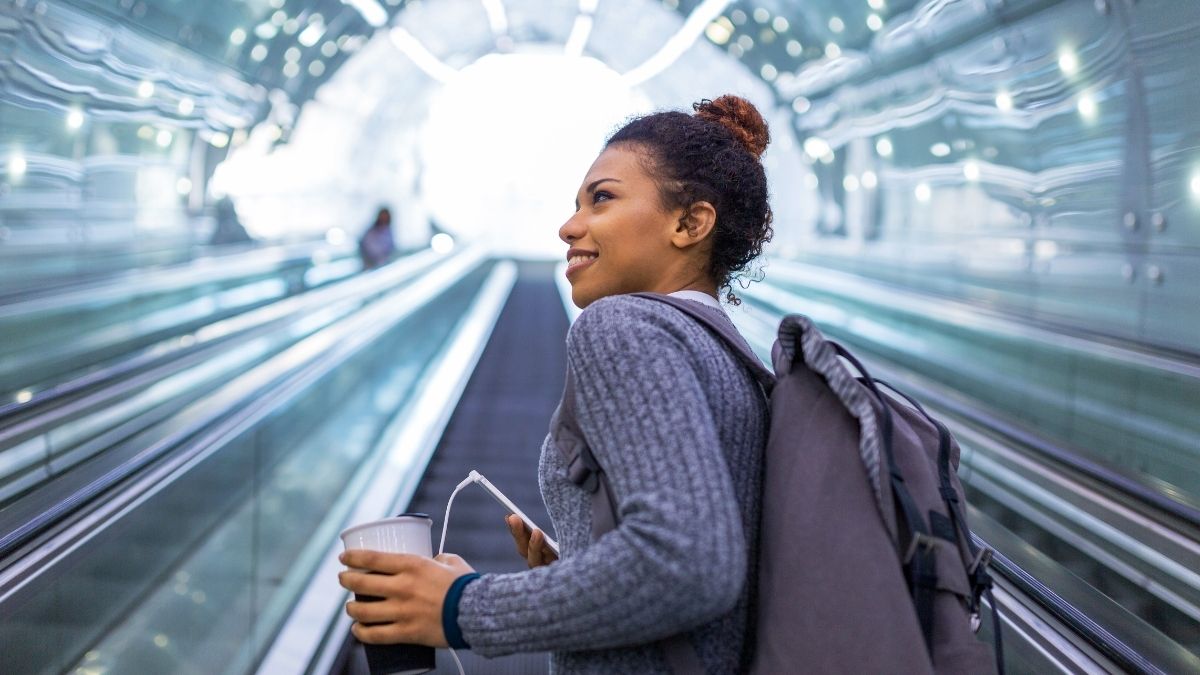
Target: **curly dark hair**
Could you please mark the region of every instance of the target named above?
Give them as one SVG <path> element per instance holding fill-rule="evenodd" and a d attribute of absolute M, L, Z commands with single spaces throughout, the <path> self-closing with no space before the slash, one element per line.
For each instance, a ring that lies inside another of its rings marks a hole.
<path fill-rule="evenodd" d="M 773 234 L 766 177 L 760 158 L 770 140 L 767 126 L 760 113 L 748 100 L 726 94 L 714 100 L 705 99 L 693 105 L 695 116 L 679 111 L 660 112 L 634 118 L 609 138 L 605 147 L 628 143 L 642 151 L 651 174 L 656 177 L 663 205 L 668 210 L 686 208 L 699 201 L 711 202 L 717 213 L 708 272 L 731 304 L 741 304 L 732 290 L 732 283 L 760 253 Z"/>

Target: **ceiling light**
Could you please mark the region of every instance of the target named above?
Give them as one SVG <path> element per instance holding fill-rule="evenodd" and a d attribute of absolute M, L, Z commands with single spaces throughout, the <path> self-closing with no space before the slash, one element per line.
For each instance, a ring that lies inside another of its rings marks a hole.
<path fill-rule="evenodd" d="M 365 21 L 372 26 L 377 27 L 382 27 L 388 22 L 388 12 L 375 0 L 341 0 L 344 5 L 350 6 L 359 12 Z"/>
<path fill-rule="evenodd" d="M 930 152 L 933 156 L 941 158 L 951 154 L 951 147 L 947 144 L 943 142 L 934 143 L 930 148 Z"/>
<path fill-rule="evenodd" d="M 883 20 L 878 14 L 869 14 L 866 20 L 866 24 L 871 31 L 879 31 L 883 26 Z"/>
<path fill-rule="evenodd" d="M 7 171 L 9 175 L 15 178 L 23 176 L 27 170 L 27 160 L 20 154 L 14 154 L 9 156 Z"/>
<path fill-rule="evenodd" d="M 965 163 L 963 167 L 963 174 L 965 179 L 970 182 L 977 182 L 980 178 L 981 172 L 980 165 L 975 160 L 970 160 Z"/>
<path fill-rule="evenodd" d="M 885 5 L 884 0 L 868 0 L 868 4 L 871 8 L 876 10 L 880 10 L 884 9 Z"/>
<path fill-rule="evenodd" d="M 928 183 L 922 182 L 915 187 L 914 194 L 917 200 L 922 203 L 927 202 L 931 199 L 932 191 Z"/>
<path fill-rule="evenodd" d="M 639 66 L 624 74 L 623 78 L 628 86 L 635 86 L 648 80 L 664 70 L 672 64 L 686 51 L 690 48 L 704 31 L 707 26 L 727 8 L 732 0 L 703 0 L 689 15 L 677 32 L 670 37 L 657 52 Z M 737 23 L 736 11 L 730 17 Z"/>
<path fill-rule="evenodd" d="M 1062 72 L 1068 76 L 1073 76 L 1078 72 L 1079 64 L 1078 58 L 1074 51 L 1069 47 L 1065 47 L 1059 52 L 1058 64 Z"/>
<path fill-rule="evenodd" d="M 458 71 L 440 60 L 430 52 L 424 45 L 401 26 L 394 26 L 389 33 L 392 43 L 413 61 L 415 65 L 432 78 L 437 81 L 445 83 L 452 79 Z"/>
<path fill-rule="evenodd" d="M 724 16 L 707 25 L 705 29 L 705 36 L 716 45 L 725 45 L 729 40 L 733 32 L 732 24 Z"/>
<path fill-rule="evenodd" d="M 581 0 L 580 7 L 580 13 L 576 15 L 572 28 L 564 47 L 564 53 L 569 56 L 576 57 L 581 56 L 588 41 L 594 24 L 594 15 L 596 0 Z"/>
<path fill-rule="evenodd" d="M 314 77 L 320 77 L 325 73 L 326 68 L 323 62 L 318 60 L 315 60 L 309 63 L 308 70 L 309 74 Z"/>
<path fill-rule="evenodd" d="M 438 233 L 433 236 L 430 241 L 430 245 L 433 250 L 440 254 L 446 254 L 453 250 L 455 243 L 453 239 L 449 234 L 443 233 Z"/>
<path fill-rule="evenodd" d="M 799 57 L 803 50 L 802 44 L 796 40 L 789 40 L 786 45 L 786 50 L 789 56 L 794 57 Z"/>
<path fill-rule="evenodd" d="M 193 99 L 185 96 L 178 101 L 177 109 L 180 114 L 185 115 L 189 115 L 194 111 L 195 105 Z"/>
<path fill-rule="evenodd" d="M 774 66 L 770 64 L 765 64 L 761 67 L 760 72 L 762 78 L 768 81 L 772 81 L 776 79 L 778 72 Z"/>
<path fill-rule="evenodd" d="M 149 98 L 154 94 L 155 88 L 154 82 L 144 81 L 140 82 L 137 89 L 138 96 L 142 98 Z"/>
<path fill-rule="evenodd" d="M 1093 95 L 1085 92 L 1080 97 L 1077 103 L 1077 107 L 1080 114 L 1086 121 L 1093 121 L 1096 117 L 1098 113 L 1098 107 L 1095 99 Z"/>
<path fill-rule="evenodd" d="M 239 27 L 233 30 L 230 35 L 229 38 L 230 43 L 236 46 L 240 46 L 245 42 L 247 35 L 245 30 Z"/>
<path fill-rule="evenodd" d="M 832 152 L 828 142 L 821 138 L 816 136 L 810 136 L 804 142 L 803 146 L 805 153 L 814 159 L 818 159 L 828 155 Z"/>
<path fill-rule="evenodd" d="M 1003 112 L 1008 112 L 1012 110 L 1014 102 L 1012 96 L 1007 92 L 1003 92 L 998 93 L 995 99 L 995 104 L 998 109 Z"/>
<path fill-rule="evenodd" d="M 868 170 L 863 173 L 861 180 L 862 186 L 867 189 L 873 189 L 877 187 L 878 182 L 877 175 L 872 171 Z"/>
<path fill-rule="evenodd" d="M 893 145 L 889 138 L 885 137 L 882 137 L 877 140 L 875 145 L 877 153 L 882 157 L 891 157 L 893 153 Z"/>
<path fill-rule="evenodd" d="M 71 130 L 77 130 L 82 127 L 84 120 L 84 115 L 82 111 L 76 108 L 72 108 L 67 114 L 66 123 L 67 128 Z"/>
<path fill-rule="evenodd" d="M 169 131 L 164 129 L 157 132 L 155 139 L 157 146 L 164 148 L 169 147 L 173 140 L 173 134 Z"/>
<path fill-rule="evenodd" d="M 758 23 L 763 24 L 767 23 L 770 19 L 770 15 L 769 11 L 761 7 L 754 10 L 753 15 L 754 18 Z"/>
<path fill-rule="evenodd" d="M 860 184 L 858 177 L 852 174 L 844 176 L 843 182 L 843 186 L 846 192 L 852 193 L 858 191 Z"/>
<path fill-rule="evenodd" d="M 332 58 L 337 54 L 338 48 L 337 44 L 332 41 L 327 41 L 321 45 L 320 53 L 327 58 Z"/>
<path fill-rule="evenodd" d="M 258 44 L 251 50 L 250 55 L 251 59 L 255 61 L 263 61 L 268 54 L 268 48 L 262 44 Z"/>
<path fill-rule="evenodd" d="M 807 97 L 800 96 L 793 100 L 792 105 L 793 110 L 798 114 L 802 114 L 811 109 L 811 102 Z"/>
<path fill-rule="evenodd" d="M 777 16 L 772 22 L 773 29 L 778 33 L 787 32 L 790 26 L 788 20 L 781 16 Z"/>
<path fill-rule="evenodd" d="M 843 21 L 840 17 L 834 16 L 829 19 L 828 24 L 831 31 L 835 33 L 839 33 L 843 32 L 845 25 Z"/>
<path fill-rule="evenodd" d="M 326 30 L 325 25 L 321 22 L 312 22 L 301 32 L 297 39 L 300 44 L 306 47 L 313 47 L 323 36 Z"/>
<path fill-rule="evenodd" d="M 229 135 L 223 132 L 214 132 L 208 142 L 214 147 L 219 148 L 223 148 L 227 146 L 229 142 Z"/>
<path fill-rule="evenodd" d="M 826 57 L 831 59 L 835 59 L 841 56 L 841 48 L 835 43 L 831 42 L 826 45 L 824 52 Z"/>

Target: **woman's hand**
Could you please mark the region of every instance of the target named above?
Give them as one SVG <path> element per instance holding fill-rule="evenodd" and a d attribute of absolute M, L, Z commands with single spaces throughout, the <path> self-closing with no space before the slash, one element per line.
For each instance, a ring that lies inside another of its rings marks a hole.
<path fill-rule="evenodd" d="M 375 596 L 383 599 L 369 602 L 351 601 L 346 604 L 346 613 L 356 621 L 351 628 L 353 635 L 363 643 L 376 644 L 408 643 L 439 647 L 448 647 L 442 626 L 442 607 L 447 592 L 456 578 L 474 571 L 460 556 L 445 553 L 432 559 L 421 556 L 364 550 L 349 550 L 339 556 L 340 562 L 353 569 L 339 573 L 339 582 L 344 588 L 360 595 Z"/>
<path fill-rule="evenodd" d="M 511 514 L 505 518 L 516 544 L 516 548 L 519 555 L 526 559 L 527 563 L 530 568 L 546 565 L 558 560 L 558 556 L 545 542 L 545 536 L 541 530 L 530 530 L 518 516 Z"/>

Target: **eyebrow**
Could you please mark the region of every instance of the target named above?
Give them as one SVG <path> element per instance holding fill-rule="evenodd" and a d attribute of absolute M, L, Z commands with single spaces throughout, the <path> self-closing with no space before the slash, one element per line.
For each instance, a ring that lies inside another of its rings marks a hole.
<path fill-rule="evenodd" d="M 621 180 L 614 178 L 601 178 L 592 182 L 587 186 L 586 191 L 589 195 L 594 193 L 597 186 L 602 183 L 608 181 L 621 183 Z M 578 199 L 575 199 L 575 208 L 578 210 L 579 206 Z"/>

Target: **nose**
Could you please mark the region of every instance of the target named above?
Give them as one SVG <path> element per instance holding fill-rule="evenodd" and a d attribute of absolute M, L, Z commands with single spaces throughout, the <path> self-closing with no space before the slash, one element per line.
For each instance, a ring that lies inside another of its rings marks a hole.
<path fill-rule="evenodd" d="M 566 221 L 559 229 L 558 234 L 560 240 L 569 245 L 582 238 L 586 233 L 586 226 L 578 211 L 573 216 Z"/>

